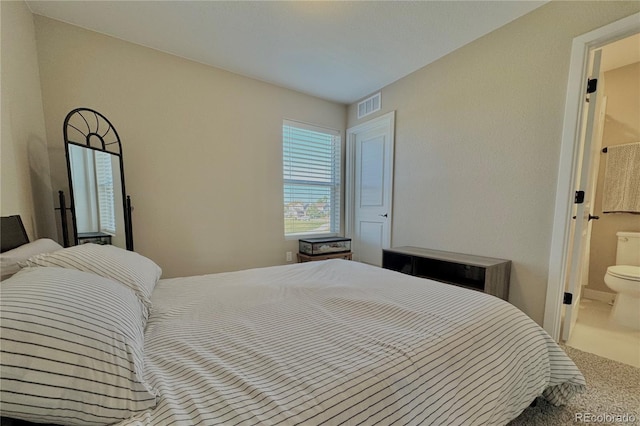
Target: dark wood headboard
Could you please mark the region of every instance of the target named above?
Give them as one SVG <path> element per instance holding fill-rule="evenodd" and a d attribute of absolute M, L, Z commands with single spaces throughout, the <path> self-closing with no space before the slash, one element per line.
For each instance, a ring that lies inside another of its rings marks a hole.
<path fill-rule="evenodd" d="M 28 243 L 29 239 L 20 216 L 18 215 L 12 215 L 14 216 L 1 217 L 1 225 L 0 232 L 1 248 L 0 252 L 4 252 Z"/>

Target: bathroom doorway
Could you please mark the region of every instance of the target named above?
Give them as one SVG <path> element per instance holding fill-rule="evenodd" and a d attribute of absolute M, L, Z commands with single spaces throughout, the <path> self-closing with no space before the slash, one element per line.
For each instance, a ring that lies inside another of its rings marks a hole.
<path fill-rule="evenodd" d="M 583 267 L 580 282 L 581 297 L 578 304 L 577 319 L 565 344 L 573 347 L 640 368 L 640 331 L 620 326 L 608 320 L 616 293 L 605 284 L 604 279 L 608 267 L 616 264 L 617 232 L 640 232 L 640 215 L 631 213 L 603 213 L 604 178 L 607 165 L 606 152 L 611 146 L 640 142 L 640 45 L 640 34 L 634 34 L 601 47 L 601 60 L 598 78 L 598 90 L 600 94 L 596 108 L 592 144 L 593 155 L 589 165 L 592 179 L 588 186 L 592 191 L 593 220 L 589 221 L 590 230 L 582 260 Z"/>
<path fill-rule="evenodd" d="M 588 86 L 587 78 L 592 76 L 588 64 L 592 53 L 627 37 L 640 33 L 640 12 L 629 16 L 574 38 L 572 44 L 559 164 L 553 228 L 550 251 L 547 291 L 543 324 L 544 329 L 557 341 L 565 341 L 569 338 L 561 339 L 563 329 L 571 331 L 571 311 L 580 313 L 579 297 L 572 297 L 574 291 L 583 289 L 579 278 L 582 271 L 589 269 L 580 267 L 586 250 L 578 252 L 581 247 L 582 229 L 587 221 L 587 212 L 580 200 L 580 192 L 589 186 L 586 177 L 592 168 L 589 159 L 600 155 L 591 155 L 591 143 L 593 138 L 586 138 L 583 132 L 586 128 L 585 113 L 593 103 L 585 102 Z M 593 114 L 595 118 L 595 108 L 591 108 Z M 575 233 L 573 228 L 580 228 Z M 576 220 L 579 214 L 581 219 Z"/>

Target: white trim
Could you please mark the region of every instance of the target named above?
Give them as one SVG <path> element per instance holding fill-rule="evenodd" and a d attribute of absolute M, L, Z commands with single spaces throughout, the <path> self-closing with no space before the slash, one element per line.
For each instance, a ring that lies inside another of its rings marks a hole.
<path fill-rule="evenodd" d="M 286 234 L 285 237 L 285 241 L 287 241 L 292 240 L 290 241 L 297 240 L 307 238 L 332 237 L 336 237 L 340 236 L 340 233 L 334 232 L 332 233 L 304 233 Z"/>
<path fill-rule="evenodd" d="M 564 286 L 564 278 L 566 274 L 570 224 L 570 219 L 573 203 L 573 191 L 579 178 L 577 174 L 578 154 L 580 150 L 580 120 L 587 76 L 587 61 L 591 50 L 640 31 L 640 12 L 577 37 L 573 39 L 567 91 L 555 203 L 554 223 L 550 248 L 549 269 L 543 327 L 555 340 L 559 340 Z"/>
<path fill-rule="evenodd" d="M 345 207 L 344 212 L 344 225 L 345 237 L 352 238 L 353 234 L 353 228 L 355 219 L 354 214 L 355 177 L 355 141 L 356 135 L 353 131 L 353 127 L 347 130 L 345 141 L 345 184 L 344 203 Z"/>
<path fill-rule="evenodd" d="M 583 297 L 587 299 L 595 300 L 603 302 L 609 304 L 613 304 L 616 294 L 612 293 L 584 288 L 583 291 Z"/>
<path fill-rule="evenodd" d="M 355 144 L 356 134 L 382 126 L 388 126 L 390 130 L 391 140 L 392 147 L 394 146 L 395 132 L 395 110 L 366 122 L 347 129 L 346 136 L 345 159 L 345 237 L 353 238 L 353 230 L 355 218 L 354 213 L 355 177 L 354 173 L 355 163 Z M 390 173 L 390 187 L 393 188 L 393 178 L 394 174 L 392 161 Z M 392 202 L 388 213 L 389 220 L 392 220 Z M 391 242 L 391 235 L 389 235 L 389 246 Z M 389 228 L 391 234 L 391 225 Z"/>
<path fill-rule="evenodd" d="M 323 133 L 331 134 L 335 136 L 341 136 L 341 131 L 330 127 L 326 127 L 305 122 L 288 119 L 283 119 L 283 125 L 287 125 L 293 127 L 300 128 L 306 130 Z"/>

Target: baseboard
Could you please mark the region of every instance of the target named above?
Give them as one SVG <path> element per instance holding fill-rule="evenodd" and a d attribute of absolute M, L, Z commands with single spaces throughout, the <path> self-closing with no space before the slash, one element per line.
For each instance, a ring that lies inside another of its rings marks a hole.
<path fill-rule="evenodd" d="M 613 304 L 615 297 L 615 293 L 604 292 L 602 291 L 594 290 L 586 288 L 583 288 L 583 296 L 588 299 L 600 301 L 605 302 L 603 303 Z"/>

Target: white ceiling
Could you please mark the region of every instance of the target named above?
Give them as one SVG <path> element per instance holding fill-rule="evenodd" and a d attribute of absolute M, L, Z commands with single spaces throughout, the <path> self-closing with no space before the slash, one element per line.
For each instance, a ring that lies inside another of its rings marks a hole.
<path fill-rule="evenodd" d="M 430 63 L 452 51 L 494 30 L 544 4 L 547 1 L 475 1 L 292 1 L 288 2 L 272 1 L 26 1 L 33 13 L 45 16 L 236 73 L 341 103 L 352 103 Z"/>

